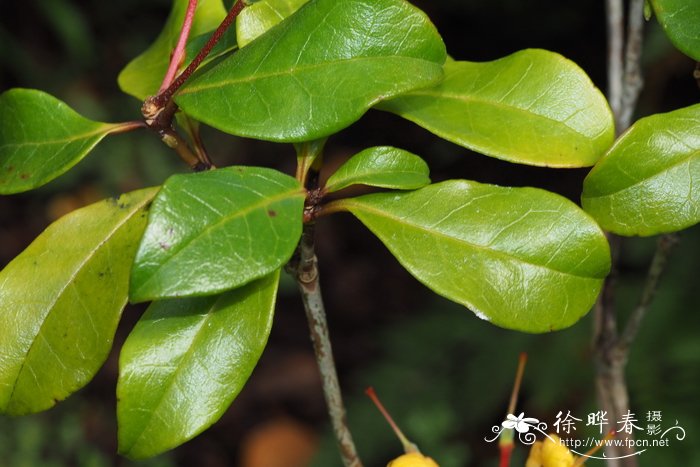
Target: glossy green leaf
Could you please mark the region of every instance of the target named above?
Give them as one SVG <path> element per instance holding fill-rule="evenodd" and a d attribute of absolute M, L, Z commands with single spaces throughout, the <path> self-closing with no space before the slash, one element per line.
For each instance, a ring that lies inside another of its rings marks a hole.
<path fill-rule="evenodd" d="M 120 358 L 120 373 L 117 391 L 118 402 L 117 411 L 119 426 L 119 452 L 132 458 L 143 458 L 153 456 L 177 446 L 199 434 L 219 419 L 244 386 L 265 347 L 271 327 L 279 275 L 279 271 L 238 289 L 214 296 L 167 300 L 153 303 L 137 324 L 123 346 Z"/>
<path fill-rule="evenodd" d="M 141 100 L 157 93 L 168 67 L 171 54 L 175 47 L 184 21 L 188 0 L 173 0 L 172 9 L 164 27 L 152 45 L 140 55 L 131 61 L 118 76 L 118 83 L 122 91 Z M 217 27 L 226 15 L 226 10 L 221 0 L 199 0 L 193 24 L 190 33 L 190 37 L 195 37 L 211 31 Z"/>
<path fill-rule="evenodd" d="M 527 49 L 491 62 L 450 62 L 445 64 L 445 80 L 435 87 L 420 89 L 381 104 L 379 108 L 393 112 L 452 142 L 487 155 L 508 161 L 532 165 L 558 167 L 592 166 L 612 143 L 614 138 L 614 126 L 612 114 L 603 95 L 577 65 L 556 53 L 537 49 Z"/>
<path fill-rule="evenodd" d="M 420 157 L 407 151 L 392 147 L 385 146 L 368 148 L 353 156 L 340 167 L 327 181 L 325 189 L 329 192 L 334 192 L 355 184 L 360 184 L 378 187 L 407 190 L 419 188 L 429 184 L 430 182 L 428 165 Z"/>
<path fill-rule="evenodd" d="M 348 2 L 333 0 L 312 0 L 290 17 L 230 57 L 185 84 L 174 99 L 182 109 L 195 118 L 228 133 L 274 141 L 301 142 L 322 138 L 343 129 L 361 117 L 367 109 L 381 100 L 420 87 L 434 83 L 442 77 L 442 64 L 447 56 L 441 38 L 424 13 L 402 0 L 359 0 Z"/>
<path fill-rule="evenodd" d="M 236 41 L 235 31 L 228 29 L 221 37 L 202 62 L 199 69 L 218 58 L 237 49 L 238 45 Z M 213 34 L 213 30 L 211 32 L 200 35 L 191 39 L 188 43 L 185 50 L 185 63 L 191 62 L 206 44 Z"/>
<path fill-rule="evenodd" d="M 310 0 L 261 0 L 243 9 L 237 18 L 236 23 L 236 31 L 238 43 L 243 47 L 279 23 L 284 19 L 290 16 Z"/>
<path fill-rule="evenodd" d="M 23 414 L 37 412 L 49 408 L 89 382 L 107 357 L 122 310 L 127 300 L 129 272 L 140 237 L 146 225 L 146 207 L 155 194 L 156 189 L 146 189 L 97 203 L 69 214 L 48 227 L 33 243 L 0 273 L 0 411 L 9 414 Z"/>
<path fill-rule="evenodd" d="M 132 273 L 130 299 L 135 302 L 164 298 L 212 294 L 238 287 L 273 272 L 287 262 L 295 249 L 301 234 L 304 191 L 295 179 L 271 169 L 252 167 L 228 167 L 212 171 L 174 176 L 167 180 L 155 200 L 150 212 L 148 225 L 137 254 Z"/>
<path fill-rule="evenodd" d="M 700 222 L 700 104 L 668 113 L 655 115 L 639 120 L 623 135 L 586 177 L 582 196 L 583 207 L 607 230 L 623 235 L 649 235 L 680 230 Z"/>
<path fill-rule="evenodd" d="M 105 135 L 119 128 L 120 124 L 109 124 L 88 120 L 77 113 L 64 103 L 52 96 L 41 91 L 17 88 L 6 91 L 0 95 L 0 194 L 18 193 L 39 187 L 63 174 L 86 156 Z"/>
<path fill-rule="evenodd" d="M 451 180 L 414 191 L 373 194 L 341 201 L 342 206 L 351 212 L 375 233 L 411 274 L 437 293 L 468 307 L 478 316 L 503 327 L 530 332 L 544 332 L 569 327 L 588 311 L 595 301 L 610 266 L 609 248 L 604 235 L 595 222 L 574 204 L 559 195 L 535 188 L 506 188 L 467 181 Z"/>
<path fill-rule="evenodd" d="M 700 61 L 700 3 L 696 0 L 652 0 L 651 2 L 655 13 L 659 22 L 662 26 L 667 35 L 675 46 L 684 53 L 695 60 Z"/>

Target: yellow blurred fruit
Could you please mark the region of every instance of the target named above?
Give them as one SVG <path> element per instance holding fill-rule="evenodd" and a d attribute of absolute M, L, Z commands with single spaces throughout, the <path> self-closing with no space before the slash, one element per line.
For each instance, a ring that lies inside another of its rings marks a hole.
<path fill-rule="evenodd" d="M 569 449 L 560 442 L 560 438 L 554 434 L 549 434 L 550 438 L 546 438 L 542 441 L 535 442 L 532 447 L 528 458 L 524 467 L 573 467 L 575 459 Z"/>
<path fill-rule="evenodd" d="M 434 460 L 419 453 L 413 452 L 402 455 L 391 461 L 386 467 L 440 467 Z"/>

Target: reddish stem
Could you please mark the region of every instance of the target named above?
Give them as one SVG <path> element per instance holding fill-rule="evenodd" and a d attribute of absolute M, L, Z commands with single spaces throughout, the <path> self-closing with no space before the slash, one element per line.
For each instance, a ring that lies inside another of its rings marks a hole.
<path fill-rule="evenodd" d="M 512 391 L 508 409 L 508 414 L 514 414 L 518 396 L 524 372 L 525 367 L 527 360 L 527 353 L 523 352 L 519 354 L 519 359 L 514 385 Z"/>
<path fill-rule="evenodd" d="M 383 405 L 374 391 L 373 387 L 368 387 L 365 391 L 366 395 L 370 398 L 385 418 L 401 442 L 406 453 L 419 452 L 419 451 L 416 445 L 408 440 Z"/>
<path fill-rule="evenodd" d="M 146 128 L 148 127 L 146 123 L 142 121 L 127 121 L 129 122 L 124 122 L 114 125 L 112 129 L 109 132 L 109 134 L 116 134 L 129 132 L 139 128 Z"/>
<path fill-rule="evenodd" d="M 181 74 L 163 91 L 156 96 L 156 104 L 160 107 L 164 106 L 172 97 L 175 93 L 196 70 L 218 42 L 245 6 L 244 0 L 238 0 L 232 7 L 228 14 L 217 28 L 204 46 L 197 55 Z"/>
<path fill-rule="evenodd" d="M 172 54 L 169 66 L 158 93 L 161 93 L 167 89 L 171 84 L 176 75 L 177 71 L 184 59 L 185 55 L 185 47 L 193 24 L 198 1 L 199 0 L 189 0 L 182 28 L 175 48 Z"/>
<path fill-rule="evenodd" d="M 509 404 L 507 414 L 514 414 L 521 384 L 527 359 L 527 354 L 523 351 L 519 356 L 518 366 Z M 503 434 L 499 442 L 500 460 L 499 467 L 509 467 L 514 446 L 512 430 L 509 430 Z"/>
<path fill-rule="evenodd" d="M 512 453 L 514 447 L 514 443 L 512 442 L 509 444 L 499 446 L 500 454 L 500 458 L 499 467 L 509 467 Z"/>

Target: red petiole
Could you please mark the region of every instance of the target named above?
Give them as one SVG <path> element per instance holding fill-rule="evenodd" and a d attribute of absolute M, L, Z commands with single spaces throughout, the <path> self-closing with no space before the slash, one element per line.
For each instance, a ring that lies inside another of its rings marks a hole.
<path fill-rule="evenodd" d="M 178 69 L 184 60 L 186 44 L 193 24 L 196 10 L 198 4 L 198 0 L 189 0 L 182 28 L 175 48 L 171 56 L 170 63 L 167 71 L 159 90 L 159 94 L 165 91 L 172 83 L 176 75 Z"/>

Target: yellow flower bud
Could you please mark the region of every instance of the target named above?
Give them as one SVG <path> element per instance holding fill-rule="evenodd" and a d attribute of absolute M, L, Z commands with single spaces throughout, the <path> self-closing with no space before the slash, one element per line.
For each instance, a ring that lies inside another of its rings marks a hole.
<path fill-rule="evenodd" d="M 573 455 L 566 446 L 560 443 L 560 438 L 554 434 L 550 434 L 551 439 L 546 437 L 543 441 L 536 441 L 532 447 L 528 458 L 524 467 L 571 467 L 575 464 L 575 459 Z"/>
<path fill-rule="evenodd" d="M 404 454 L 393 460 L 386 467 L 440 467 L 434 460 L 419 453 L 415 452 Z"/>

